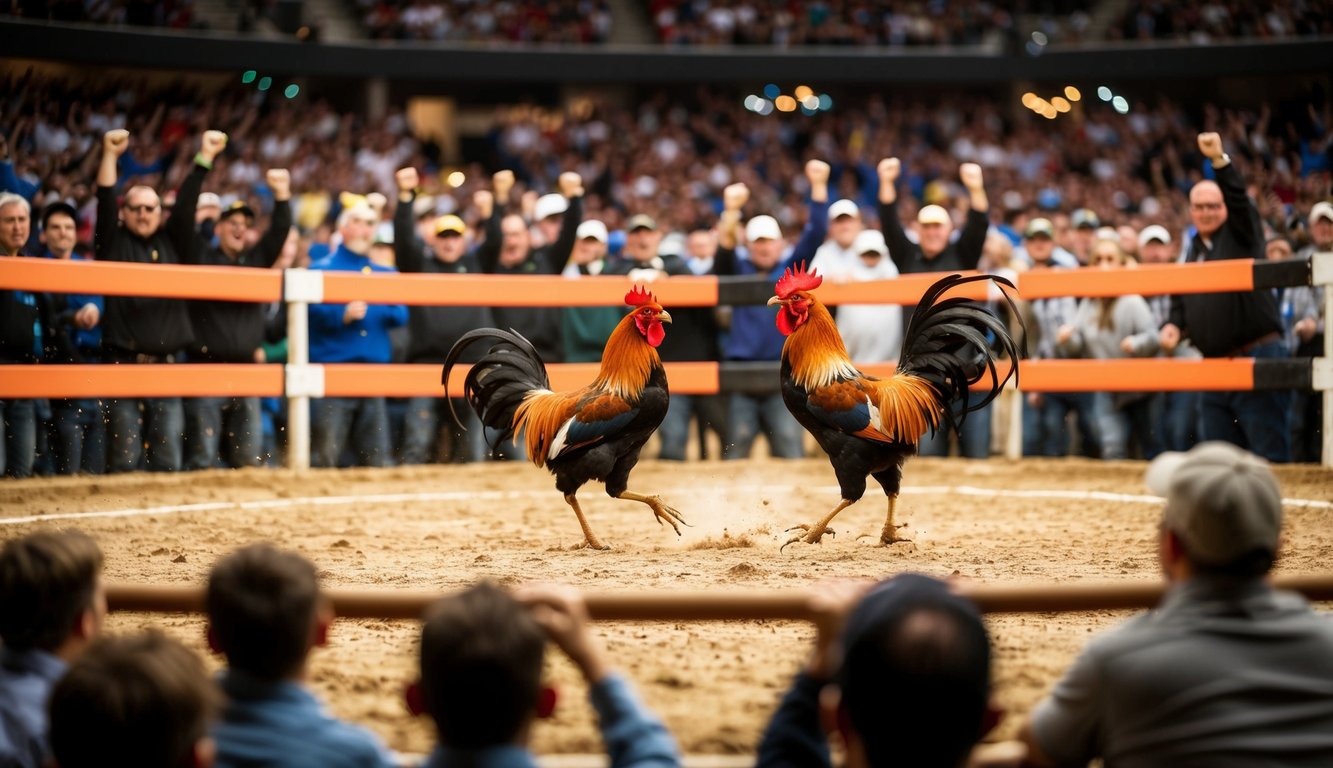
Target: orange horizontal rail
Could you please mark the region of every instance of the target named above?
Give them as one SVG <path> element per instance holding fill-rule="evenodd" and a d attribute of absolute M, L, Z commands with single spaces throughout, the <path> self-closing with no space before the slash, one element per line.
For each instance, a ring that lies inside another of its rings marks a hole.
<path fill-rule="evenodd" d="M 935 281 L 954 273 L 946 272 L 934 272 L 903 275 L 892 279 L 860 282 L 850 282 L 836 283 L 826 279 L 817 290 L 818 299 L 827 305 L 852 304 L 884 304 L 915 305 Z M 999 298 L 993 283 L 977 281 L 946 292 L 945 297 L 958 297 L 981 301 L 990 298 Z M 960 272 L 965 275 L 973 275 L 977 272 Z"/>
<path fill-rule="evenodd" d="M 1043 360 L 1020 363 L 1020 390 L 1039 392 L 1154 391 L 1249 391 L 1254 387 L 1254 358 L 1234 358 L 1183 360 L 1149 358 L 1116 360 Z"/>
<path fill-rule="evenodd" d="M 0 398 L 69 398 L 215 396 L 247 397 L 252 396 L 282 396 L 284 392 L 283 366 L 276 364 L 155 364 L 149 365 L 117 364 L 113 365 L 0 365 Z"/>
<path fill-rule="evenodd" d="M 330 364 L 325 366 L 325 395 L 332 397 L 389 396 L 394 397 L 440 395 L 442 366 L 437 364 L 417 365 L 391 365 Z M 719 365 L 711 362 L 666 363 L 667 375 L 671 392 L 681 394 L 713 394 L 719 390 Z M 547 367 L 554 391 L 572 390 L 592 382 L 600 368 L 598 363 L 554 364 Z M 450 397 L 463 397 L 463 383 L 470 366 L 460 364 L 451 372 L 449 391 Z"/>
<path fill-rule="evenodd" d="M 43 292 L 127 296 L 147 296 L 188 299 L 203 299 L 268 303 L 283 300 L 281 270 L 241 267 L 195 266 L 110 262 L 76 261 L 25 257 L 4 259 L 0 267 L 0 288 Z"/>
<path fill-rule="evenodd" d="M 283 366 L 243 364 L 169 365 L 0 365 L 0 398 L 154 397 L 159 396 L 283 396 Z M 1254 360 L 1250 358 L 1179 360 L 1153 358 L 1120 360 L 1041 360 L 1020 362 L 1020 390 L 1035 392 L 1150 391 L 1248 391 L 1254 387 Z M 336 397 L 386 396 L 391 397 L 431 396 L 441 394 L 441 365 L 324 364 L 325 396 Z M 712 362 L 666 363 L 670 390 L 679 394 L 717 394 L 726 365 Z M 598 370 L 598 363 L 548 365 L 553 388 L 561 392 L 591 383 Z M 459 397 L 468 366 L 460 364 L 451 375 L 450 396 Z M 890 377 L 896 368 L 892 362 L 858 366 L 864 373 Z M 996 367 L 1001 378 L 1007 373 L 1008 363 L 1001 361 Z M 975 389 L 986 389 L 988 378 Z"/>
<path fill-rule="evenodd" d="M 1090 297 L 1106 297 L 1133 294 L 1144 296 L 1195 293 L 1249 291 L 1254 289 L 1254 260 L 1227 260 L 1203 263 L 1142 265 L 1134 269 L 1112 270 L 1085 269 L 1073 270 L 1044 270 L 1024 273 L 1019 276 L 1018 284 L 1021 297 L 1026 300 L 1069 296 Z"/>
<path fill-rule="evenodd" d="M 555 276 L 515 275 L 406 275 L 323 272 L 325 303 L 344 303 L 357 300 L 381 304 L 481 306 L 503 307 L 526 306 L 597 306 L 620 305 L 624 294 L 635 284 L 625 276 L 567 278 Z M 718 282 L 716 277 L 699 277 L 687 276 L 658 281 L 648 286 L 665 307 L 714 306 L 718 303 Z"/>

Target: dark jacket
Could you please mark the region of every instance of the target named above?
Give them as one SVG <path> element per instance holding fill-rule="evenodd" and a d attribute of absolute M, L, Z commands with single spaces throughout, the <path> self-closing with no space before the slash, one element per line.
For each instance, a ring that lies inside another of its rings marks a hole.
<path fill-rule="evenodd" d="M 1205 357 L 1224 357 L 1269 334 L 1283 332 L 1278 302 L 1271 290 L 1259 289 L 1254 291 L 1176 295 L 1171 299 L 1170 319 Z M 1234 165 L 1229 164 L 1215 171 L 1227 211 L 1227 220 L 1213 235 L 1210 249 L 1196 232 L 1191 242 L 1191 262 L 1263 258 L 1263 227 L 1257 210 L 1246 195 L 1244 179 Z"/>
<path fill-rule="evenodd" d="M 491 309 L 483 306 L 413 306 L 408 307 L 410 337 L 406 359 L 407 363 L 442 363 L 448 351 L 461 336 L 471 330 L 495 325 Z M 414 227 L 412 204 L 399 201 L 394 220 L 394 243 L 396 264 L 401 273 L 442 274 L 478 274 L 481 270 L 474 254 L 466 254 L 454 263 L 441 262 L 418 237 Z M 475 362 L 486 352 L 482 345 L 471 345 L 460 358 L 460 362 Z"/>
<path fill-rule="evenodd" d="M 255 350 L 264 344 L 266 305 L 260 303 L 215 301 L 190 301 L 189 308 L 195 338 L 188 358 L 194 362 L 253 362 Z M 293 220 L 288 201 L 276 201 L 269 226 L 258 243 L 243 252 L 234 260 L 199 235 L 199 263 L 204 265 L 270 268 L 280 255 Z"/>
<path fill-rule="evenodd" d="M 658 351 L 662 360 L 671 362 L 690 361 L 716 361 L 720 358 L 719 333 L 713 307 L 674 307 L 666 306 L 673 320 Z M 627 275 L 634 269 L 657 269 L 670 276 L 692 276 L 693 272 L 680 257 L 673 255 L 655 257 L 649 264 L 641 264 L 631 259 L 617 259 L 609 263 L 603 274 Z M 716 265 L 711 273 L 716 275 Z"/>
<path fill-rule="evenodd" d="M 555 243 L 530 251 L 527 258 L 517 265 L 508 267 L 499 264 L 502 236 L 499 224 L 505 213 L 498 204 L 485 225 L 485 240 L 476 252 L 483 273 L 513 275 L 518 274 L 559 275 L 569 259 L 583 212 L 583 197 L 571 198 L 563 218 L 560 233 Z M 538 351 L 545 362 L 560 362 L 563 358 L 561 331 L 561 312 L 559 307 L 493 307 L 492 311 L 496 327 L 515 330 L 528 339 Z"/>
<path fill-rule="evenodd" d="M 59 298 L 46 293 L 15 290 L 0 290 L 0 363 L 77 362 L 77 356 L 59 318 L 61 303 Z"/>
<path fill-rule="evenodd" d="M 908 238 L 899 218 L 896 199 L 894 203 L 880 204 L 879 209 L 881 226 L 890 255 L 901 274 L 933 272 L 951 272 L 976 270 L 981 258 L 989 221 L 986 213 L 975 210 L 968 210 L 966 221 L 957 240 L 950 243 L 932 259 L 927 259 L 919 245 Z"/>
<path fill-rule="evenodd" d="M 120 224 L 116 193 L 112 187 L 97 187 L 98 214 L 94 243 L 97 260 L 150 264 L 187 264 L 197 262 L 199 245 L 194 227 L 195 205 L 206 169 L 196 163 L 178 191 L 178 203 L 164 225 L 148 239 L 138 237 Z M 102 321 L 104 353 L 111 359 L 122 359 L 125 352 L 157 356 L 173 355 L 184 350 L 192 343 L 193 333 L 186 300 L 108 295 L 105 299 L 106 311 Z"/>

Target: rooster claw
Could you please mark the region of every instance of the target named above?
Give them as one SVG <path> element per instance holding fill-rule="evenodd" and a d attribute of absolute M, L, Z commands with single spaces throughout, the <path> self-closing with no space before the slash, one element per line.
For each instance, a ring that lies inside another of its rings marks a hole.
<path fill-rule="evenodd" d="M 822 537 L 826 533 L 830 535 L 836 536 L 836 532 L 832 529 L 826 527 L 819 529 L 807 524 L 801 524 L 785 530 L 788 532 L 795 530 L 802 530 L 808 532 L 803 536 L 797 536 L 790 539 L 780 547 L 780 552 L 784 551 L 786 546 L 790 545 L 797 542 L 803 542 L 809 544 L 820 544 Z"/>
<path fill-rule="evenodd" d="M 652 501 L 648 502 L 650 507 L 653 511 L 656 519 L 660 526 L 669 523 L 673 528 L 678 536 L 682 536 L 679 525 L 683 524 L 691 528 L 678 510 L 661 502 L 660 497 L 651 497 Z"/>

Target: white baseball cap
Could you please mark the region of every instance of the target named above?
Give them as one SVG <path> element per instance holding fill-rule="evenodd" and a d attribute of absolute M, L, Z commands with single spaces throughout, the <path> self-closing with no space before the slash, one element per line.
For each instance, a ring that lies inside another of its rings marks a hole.
<path fill-rule="evenodd" d="M 776 219 L 768 215 L 762 215 L 752 218 L 746 225 L 746 240 L 752 242 L 762 239 L 769 239 L 780 240 L 782 236 L 779 224 Z"/>
<path fill-rule="evenodd" d="M 222 207 L 221 199 L 218 194 L 211 192 L 204 192 L 199 194 L 196 204 L 196 208 L 211 207 Z M 1313 221 L 1313 212 L 1312 219 Z"/>
<path fill-rule="evenodd" d="M 951 218 L 947 210 L 939 205 L 932 204 L 922 207 L 919 212 L 917 219 L 920 224 L 939 224 L 947 226 L 952 224 Z"/>
<path fill-rule="evenodd" d="M 1139 234 L 1138 239 L 1139 246 L 1142 247 L 1151 242 L 1157 241 L 1168 245 L 1172 243 L 1172 239 L 1168 230 L 1164 227 L 1160 225 L 1155 224 L 1144 228 Z"/>
<path fill-rule="evenodd" d="M 876 229 L 866 229 L 858 234 L 852 244 L 852 251 L 858 255 L 873 251 L 881 256 L 887 256 L 888 252 L 885 240 L 882 233 Z"/>
<path fill-rule="evenodd" d="M 580 240 L 590 238 L 595 239 L 604 244 L 607 243 L 609 238 L 608 231 L 604 223 L 598 220 L 591 219 L 585 221 L 580 224 L 576 232 L 576 238 Z"/>
<path fill-rule="evenodd" d="M 1312 208 L 1309 217 L 1309 223 L 1312 225 L 1321 218 L 1333 221 L 1333 205 L 1326 201 L 1322 201 L 1315 204 Z"/>
<path fill-rule="evenodd" d="M 829 208 L 828 214 L 829 220 L 835 220 L 843 216 L 849 216 L 859 218 L 859 209 L 855 202 L 848 199 L 840 199 L 832 204 Z"/>
<path fill-rule="evenodd" d="M 568 201 L 561 195 L 553 193 L 545 195 L 538 199 L 534 208 L 534 221 L 540 221 L 549 217 L 563 213 L 568 209 Z"/>

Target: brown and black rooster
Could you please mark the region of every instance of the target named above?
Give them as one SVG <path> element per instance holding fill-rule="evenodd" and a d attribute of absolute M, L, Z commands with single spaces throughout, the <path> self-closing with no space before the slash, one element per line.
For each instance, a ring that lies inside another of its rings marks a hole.
<path fill-rule="evenodd" d="M 618 323 L 605 345 L 598 376 L 591 384 L 571 392 L 552 392 L 544 361 L 528 340 L 516 332 L 490 328 L 474 330 L 458 339 L 445 360 L 442 377 L 446 390 L 453 365 L 467 346 L 485 338 L 496 342 L 464 378 L 464 395 L 485 426 L 501 431 L 500 441 L 523 435 L 529 460 L 556 475 L 556 486 L 576 515 L 589 548 L 608 549 L 591 529 L 574 494 L 589 480 L 603 481 L 609 496 L 648 504 L 660 524 L 667 522 L 680 534 L 678 523 L 685 522 L 678 511 L 664 504 L 659 497 L 627 491 L 628 474 L 638 461 L 640 450 L 665 417 L 669 396 L 665 372 L 656 348 L 666 336 L 662 323 L 672 320 L 653 295 L 637 287 L 625 295 L 625 302 L 634 309 Z"/>
<path fill-rule="evenodd" d="M 776 320 L 786 338 L 781 359 L 781 388 L 786 407 L 816 439 L 834 467 L 843 499 L 833 510 L 813 525 L 796 526 L 806 532 L 786 542 L 818 543 L 834 517 L 863 496 L 868 475 L 881 484 L 888 498 L 888 515 L 879 539 L 882 546 L 904 541 L 893 518 L 905 459 L 916 452 L 918 440 L 928 431 L 961 424 L 967 415 L 990 402 L 1017 371 L 1016 364 L 1001 377 L 992 347 L 993 340 L 1012 362 L 1019 358 L 1019 350 L 1004 323 L 986 309 L 962 298 L 941 298 L 950 288 L 987 279 L 1012 289 L 1014 284 L 1000 277 L 950 275 L 930 286 L 911 316 L 895 374 L 883 379 L 861 373 L 853 364 L 829 311 L 811 292 L 821 284 L 823 278 L 799 265 L 783 274 L 768 305 L 781 305 Z M 974 405 L 964 406 L 970 386 L 989 376 L 989 393 Z M 1012 310 L 1013 300 L 1004 294 Z"/>

